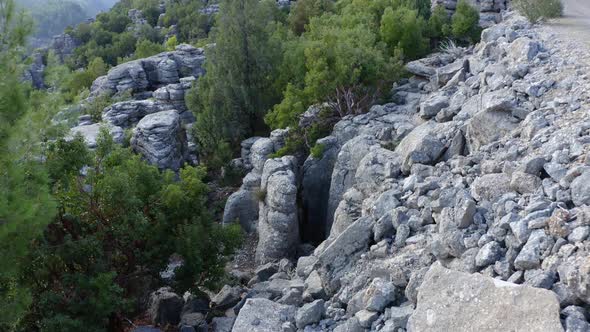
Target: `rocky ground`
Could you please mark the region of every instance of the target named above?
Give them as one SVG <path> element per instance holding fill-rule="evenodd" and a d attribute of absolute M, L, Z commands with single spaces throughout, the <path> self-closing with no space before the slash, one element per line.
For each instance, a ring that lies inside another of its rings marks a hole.
<path fill-rule="evenodd" d="M 469 49 L 434 55 L 407 65 L 414 77 L 394 88 L 393 103 L 373 107 L 369 113 L 340 120 L 330 137 L 323 138 L 324 152 L 320 158 L 309 157 L 303 162 L 292 156 L 275 159 L 267 157 L 281 146 L 282 132 L 276 132 L 269 138 L 254 138 L 244 142 L 241 163 L 251 169 L 241 189 L 227 201 L 225 223 L 238 219 L 245 229 L 259 234 L 255 257 L 259 266 L 250 280 L 241 286 L 226 287 L 212 303 L 225 299 L 234 307 L 222 319 L 228 326 L 214 331 L 556 331 L 589 331 L 588 310 L 590 299 L 590 169 L 587 158 L 590 142 L 587 49 L 559 36 L 549 27 L 530 26 L 522 17 L 507 12 L 503 22 L 484 31 L 481 43 Z M 311 231 L 327 235 L 324 241 L 313 249 L 298 240 Z"/>

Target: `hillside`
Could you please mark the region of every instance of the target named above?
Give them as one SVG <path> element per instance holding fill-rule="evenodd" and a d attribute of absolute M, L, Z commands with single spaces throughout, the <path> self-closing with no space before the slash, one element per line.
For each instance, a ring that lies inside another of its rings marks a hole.
<path fill-rule="evenodd" d="M 93 19 L 70 27 L 25 61 L 23 46 L 30 32 L 25 21 L 0 10 L 7 31 L 0 31 L 0 76 L 0 245 L 0 331 L 180 332 L 436 332 L 509 331 L 590 332 L 590 76 L 589 24 L 583 13 L 590 12 L 590 5 L 580 0 L 392 0 L 122 0 Z"/>
<path fill-rule="evenodd" d="M 17 5 L 29 12 L 32 16 L 35 23 L 35 28 L 34 39 L 30 42 L 36 47 L 43 46 L 47 44 L 51 37 L 62 33 L 67 26 L 74 26 L 88 19 L 95 17 L 97 13 L 107 10 L 115 4 L 118 0 L 17 0 Z"/>

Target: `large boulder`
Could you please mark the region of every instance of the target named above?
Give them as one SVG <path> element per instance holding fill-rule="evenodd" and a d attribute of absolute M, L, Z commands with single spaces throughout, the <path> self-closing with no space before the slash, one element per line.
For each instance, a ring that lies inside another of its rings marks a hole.
<path fill-rule="evenodd" d="M 97 144 L 97 140 L 99 136 L 101 129 L 104 128 L 110 134 L 113 139 L 115 143 L 122 144 L 124 140 L 124 130 L 120 127 L 107 124 L 90 124 L 88 125 L 84 125 L 78 126 L 71 128 L 66 140 L 70 140 L 79 135 L 81 135 L 88 148 L 92 149 L 96 148 Z"/>
<path fill-rule="evenodd" d="M 470 274 L 449 270 L 443 267 L 439 263 L 435 263 L 427 273 L 419 290 L 417 308 L 408 321 L 408 332 L 449 331 L 544 331 L 551 332 L 563 331 L 560 321 L 560 307 L 556 296 L 551 292 L 543 289 L 517 285 L 477 274 Z"/>
<path fill-rule="evenodd" d="M 119 102 L 108 107 L 103 111 L 102 120 L 113 125 L 125 128 L 131 127 L 140 121 L 145 116 L 159 111 L 160 110 L 157 104 L 151 100 L 131 100 L 127 101 Z"/>
<path fill-rule="evenodd" d="M 232 332 L 252 332 L 256 331 L 275 332 L 283 332 L 283 324 L 290 323 L 294 325 L 295 321 L 296 307 L 287 305 L 282 305 L 263 298 L 252 298 L 246 300 L 237 317 L 233 326 Z"/>
<path fill-rule="evenodd" d="M 327 216 L 326 221 L 328 234 L 334 220 L 334 215 L 336 210 L 346 191 L 352 187 L 354 183 L 356 170 L 360 162 L 369 151 L 371 146 L 378 144 L 372 136 L 362 135 L 354 138 L 347 142 L 341 149 L 338 155 L 331 178 L 330 190 L 328 204 Z"/>
<path fill-rule="evenodd" d="M 259 196 L 261 193 L 259 188 L 260 184 L 260 175 L 254 172 L 250 172 L 244 179 L 243 184 L 240 189 L 228 197 L 224 210 L 223 219 L 223 223 L 224 225 L 236 222 L 239 222 L 243 230 L 249 233 L 253 232 L 256 228 L 256 223 L 258 219 L 259 211 Z"/>
<path fill-rule="evenodd" d="M 297 176 L 296 163 L 293 157 L 284 157 L 282 158 L 270 159 L 266 161 L 262 175 L 260 191 L 262 195 L 259 210 L 258 230 L 259 240 L 256 251 L 256 262 L 262 264 L 293 256 L 299 241 L 299 226 L 297 200 Z"/>
<path fill-rule="evenodd" d="M 373 220 L 369 217 L 362 217 L 352 224 L 330 242 L 326 248 L 318 255 L 319 270 L 327 290 L 330 294 L 334 294 L 340 287 L 340 278 L 352 262 L 355 262 L 359 255 L 368 250 L 369 245 L 373 237 Z"/>
<path fill-rule="evenodd" d="M 482 109 L 467 122 L 465 130 L 465 136 L 467 140 L 467 144 L 470 152 L 474 152 L 478 150 L 483 146 L 502 138 L 508 134 L 517 127 L 519 120 L 512 115 L 514 108 L 514 98 L 509 90 L 501 90 L 483 95 Z"/>
<path fill-rule="evenodd" d="M 174 110 L 169 110 L 150 114 L 144 117 L 138 124 L 134 131 L 131 141 L 131 145 L 134 151 L 141 154 L 147 161 L 161 169 L 169 169 L 176 170 L 180 169 L 188 157 L 188 152 L 186 134 L 181 125 L 179 114 Z"/>
<path fill-rule="evenodd" d="M 148 310 L 152 323 L 156 325 L 166 326 L 167 324 L 174 325 L 179 324 L 181 317 L 181 312 L 183 308 L 184 301 L 178 294 L 174 293 L 170 287 L 163 287 L 154 292 L 150 296 Z"/>
<path fill-rule="evenodd" d="M 402 163 L 402 170 L 407 174 L 413 164 L 424 164 L 428 165 L 433 164 L 442 156 L 445 150 L 445 145 L 438 136 L 445 131 L 446 125 L 437 123 L 432 121 L 429 121 L 417 127 L 404 138 L 394 151 L 400 155 Z"/>

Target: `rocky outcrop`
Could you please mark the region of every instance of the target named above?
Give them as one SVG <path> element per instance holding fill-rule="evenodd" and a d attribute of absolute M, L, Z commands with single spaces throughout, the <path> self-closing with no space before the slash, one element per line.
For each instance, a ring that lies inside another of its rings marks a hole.
<path fill-rule="evenodd" d="M 291 238 L 284 234 L 259 231 L 259 241 L 267 249 L 272 242 L 303 240 L 318 245 L 312 250 L 309 243 L 299 244 L 296 268 L 291 273 L 269 268 L 249 282 L 250 298 L 265 298 L 277 304 L 298 307 L 292 323 L 284 328 L 314 331 L 347 331 L 512 330 L 583 331 L 588 329 L 590 224 L 587 154 L 590 150 L 590 118 L 585 110 L 588 97 L 587 80 L 578 74 L 587 70 L 572 53 L 574 49 L 555 38 L 544 27 L 530 25 L 524 18 L 508 12 L 503 22 L 483 31 L 480 44 L 448 54 L 435 54 L 407 65 L 414 77 L 399 82 L 392 90 L 392 103 L 372 107 L 367 114 L 345 117 L 335 124 L 332 134 L 319 142 L 325 146 L 324 152 L 298 161 L 303 167 L 286 167 L 285 159 L 268 159 L 273 150 L 272 138 L 255 138 L 244 143 L 243 153 L 251 162 L 240 162 L 265 178 L 279 168 L 281 186 L 269 191 L 268 181 L 260 180 L 264 200 L 260 212 L 293 210 L 292 200 L 299 202 L 299 232 L 304 235 L 326 226 L 325 237 L 319 244 L 306 235 Z M 278 246 L 274 262 L 293 253 Z M 282 225 L 291 227 L 296 218 L 281 217 Z M 313 221 L 326 215 L 326 223 Z M 280 206 L 270 206 L 269 197 Z M 493 3 L 480 1 L 482 7 Z M 313 119 L 312 111 L 305 118 Z"/>
<path fill-rule="evenodd" d="M 426 275 L 418 293 L 418 305 L 409 320 L 407 331 L 487 331 L 498 330 L 529 331 L 563 331 L 560 321 L 559 312 L 559 303 L 554 293 L 543 289 L 517 285 L 475 274 L 468 274 L 449 270 L 436 263 L 430 269 Z"/>
<path fill-rule="evenodd" d="M 106 76 L 100 77 L 95 81 L 91 89 L 91 96 L 96 96 L 102 94 L 112 95 L 116 93 L 120 93 L 130 91 L 134 94 L 155 90 L 166 85 L 179 83 L 181 78 L 192 76 L 196 78 L 202 76 L 204 73 L 203 65 L 205 58 L 203 49 L 198 49 L 186 44 L 182 44 L 177 47 L 175 51 L 162 53 L 151 57 L 132 61 L 119 65 L 111 69 Z"/>
<path fill-rule="evenodd" d="M 296 160 L 292 157 L 282 157 L 284 158 L 269 159 L 265 162 L 261 178 L 260 192 L 264 194 L 261 198 L 259 210 L 258 228 L 259 240 L 256 251 L 256 260 L 258 264 L 262 264 L 279 260 L 286 257 L 294 257 L 299 240 L 299 223 L 297 201 L 297 177 Z"/>
<path fill-rule="evenodd" d="M 178 112 L 173 110 L 149 114 L 142 119 L 134 130 L 131 145 L 134 151 L 142 155 L 147 161 L 161 169 L 169 169 L 176 170 L 180 169 L 188 157 L 186 134 L 182 128 Z"/>
<path fill-rule="evenodd" d="M 244 305 L 236 319 L 232 332 L 268 331 L 269 332 L 281 332 L 286 330 L 295 329 L 295 320 L 296 308 L 293 306 L 281 305 L 266 299 L 247 299 Z"/>
<path fill-rule="evenodd" d="M 98 139 L 102 129 L 109 133 L 113 139 L 115 143 L 122 144 L 124 139 L 124 132 L 122 128 L 117 126 L 110 125 L 92 124 L 88 124 L 86 125 L 82 125 L 71 128 L 70 132 L 66 138 L 67 139 L 71 139 L 79 135 L 82 137 L 87 146 L 91 149 L 96 148 Z"/>
<path fill-rule="evenodd" d="M 80 42 L 70 35 L 66 33 L 58 35 L 53 37 L 51 44 L 49 47 L 50 50 L 53 51 L 61 63 L 64 63 L 68 58 L 74 54 L 75 48 L 79 46 Z"/>
<path fill-rule="evenodd" d="M 24 75 L 24 80 L 31 83 L 32 87 L 36 89 L 43 89 L 46 87 L 44 82 L 45 66 L 44 58 L 45 56 L 44 52 L 40 51 L 35 51 L 31 56 L 32 62 L 30 66 L 25 70 Z"/>

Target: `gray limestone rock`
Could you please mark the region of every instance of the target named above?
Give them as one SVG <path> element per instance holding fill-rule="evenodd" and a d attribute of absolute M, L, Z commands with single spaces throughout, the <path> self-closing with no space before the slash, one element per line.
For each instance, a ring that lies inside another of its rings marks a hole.
<path fill-rule="evenodd" d="M 446 269 L 436 262 L 427 273 L 419 291 L 418 304 L 416 310 L 409 319 L 408 326 L 408 332 L 447 331 L 490 331 L 494 330 L 513 331 L 563 331 L 559 317 L 559 302 L 552 292 L 546 290 L 513 284 L 475 274 L 471 275 Z"/>

